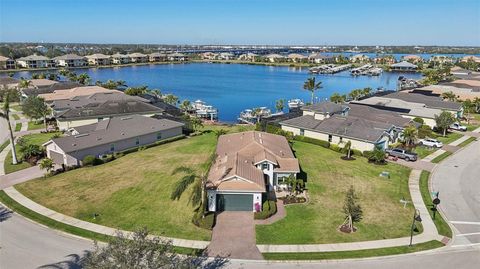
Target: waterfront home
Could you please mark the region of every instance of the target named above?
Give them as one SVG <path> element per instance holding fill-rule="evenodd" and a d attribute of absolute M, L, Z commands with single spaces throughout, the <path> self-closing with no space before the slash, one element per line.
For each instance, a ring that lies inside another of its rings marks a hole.
<path fill-rule="evenodd" d="M 233 60 L 235 59 L 235 55 L 232 53 L 227 52 L 223 52 L 218 55 L 218 59 L 223 60 Z"/>
<path fill-rule="evenodd" d="M 245 53 L 247 54 L 243 54 L 239 55 L 238 60 L 243 61 L 247 61 L 254 62 L 258 57 L 258 55 L 254 53 Z"/>
<path fill-rule="evenodd" d="M 423 58 L 421 56 L 417 55 L 406 55 L 402 57 L 402 60 L 405 61 L 415 64 L 423 62 Z"/>
<path fill-rule="evenodd" d="M 131 62 L 131 58 L 127 55 L 118 53 L 111 55 L 110 59 L 112 64 L 127 64 Z"/>
<path fill-rule="evenodd" d="M 217 59 L 218 54 L 217 53 L 209 52 L 205 52 L 200 54 L 201 59 L 206 60 L 213 60 Z"/>
<path fill-rule="evenodd" d="M 88 65 L 88 61 L 85 57 L 74 54 L 67 54 L 53 58 L 57 66 L 66 67 L 81 67 L 86 66 Z"/>
<path fill-rule="evenodd" d="M 458 99 L 462 100 L 466 100 L 468 99 L 473 100 L 476 98 L 480 98 L 480 82 L 479 85 L 475 87 L 476 86 L 466 86 L 462 85 L 462 87 L 455 86 L 447 84 L 431 85 L 414 89 L 409 92 L 418 93 L 441 97 L 443 93 L 453 93 Z"/>
<path fill-rule="evenodd" d="M 443 55 L 432 55 L 429 61 L 434 63 L 441 64 L 452 64 L 454 63 L 454 59 L 451 57 Z"/>
<path fill-rule="evenodd" d="M 188 56 L 182 53 L 175 52 L 177 53 L 172 53 L 167 55 L 168 62 L 169 61 L 174 61 L 172 62 L 182 61 L 186 61 L 188 60 Z"/>
<path fill-rule="evenodd" d="M 209 171 L 206 184 L 208 205 L 208 211 L 214 212 L 225 211 L 262 211 L 262 196 L 266 196 L 267 192 L 275 190 L 277 186 L 287 185 L 287 179 L 291 176 L 295 177 L 300 171 L 299 163 L 295 157 L 286 138 L 282 136 L 268 133 L 253 131 L 222 135 L 217 139 L 216 158 Z"/>
<path fill-rule="evenodd" d="M 329 64 L 334 63 L 336 62 L 336 58 L 332 56 L 328 56 L 320 53 L 313 53 L 308 56 L 309 63 L 323 64 Z"/>
<path fill-rule="evenodd" d="M 358 54 L 356 55 L 352 56 L 349 58 L 350 62 L 355 63 L 365 63 L 370 61 L 370 57 L 364 54 Z"/>
<path fill-rule="evenodd" d="M 4 69 L 2 70 L 9 69 L 13 69 L 17 66 L 15 66 L 15 61 L 12 59 L 7 57 L 1 56 L 0 57 L 0 69 Z"/>
<path fill-rule="evenodd" d="M 350 140 L 353 149 L 364 151 L 370 151 L 376 148 L 385 149 L 391 143 L 396 142 L 403 130 L 412 120 L 403 118 L 399 114 L 353 104 L 349 105 L 342 105 L 329 102 L 321 102 L 316 104 L 302 107 L 303 115 L 299 117 L 286 120 L 279 123 L 284 131 L 290 132 L 294 134 L 321 140 L 326 141 L 341 147 Z"/>
<path fill-rule="evenodd" d="M 372 61 L 376 64 L 389 64 L 387 65 L 395 64 L 396 60 L 395 59 L 392 55 L 388 55 L 384 56 L 375 57 Z"/>
<path fill-rule="evenodd" d="M 463 116 L 463 111 L 462 104 L 457 102 L 445 101 L 441 97 L 424 95 L 425 94 L 402 92 L 387 92 L 364 99 L 350 102 L 356 104 L 367 105 L 372 107 L 389 111 L 393 111 L 401 114 L 403 117 L 411 119 L 418 117 L 423 119 L 425 124 L 432 128 L 436 126 L 435 115 L 439 115 L 443 111 L 447 111 L 453 114 L 458 119 Z"/>
<path fill-rule="evenodd" d="M 88 60 L 89 65 L 97 66 L 110 65 L 111 61 L 111 60 L 110 56 L 102 54 L 96 53 L 98 54 L 87 55 L 86 57 Z"/>
<path fill-rule="evenodd" d="M 472 55 L 470 55 L 462 57 L 460 61 L 463 62 L 465 62 L 472 61 L 476 63 L 480 63 L 480 57 Z"/>
<path fill-rule="evenodd" d="M 124 117 L 119 117 L 107 118 L 95 123 L 69 129 L 71 135 L 58 138 L 54 138 L 43 144 L 46 148 L 47 156 L 56 164 L 68 167 L 73 166 L 81 165 L 84 158 L 90 155 L 98 158 L 102 156 L 119 152 L 138 147 L 152 144 L 162 140 L 178 136 L 182 134 L 182 123 L 177 122 L 165 119 L 156 119 L 138 115 L 132 115 Z"/>
<path fill-rule="evenodd" d="M 112 96 L 102 99 L 99 93 L 94 97 L 77 96 L 74 100 L 59 100 L 55 101 L 50 105 L 54 112 L 55 119 L 56 119 L 58 128 L 62 131 L 74 127 L 95 123 L 103 119 L 120 116 L 127 116 L 136 114 L 148 116 L 152 116 L 156 114 L 161 114 L 163 110 L 144 101 L 131 98 L 123 97 L 115 98 Z"/>
<path fill-rule="evenodd" d="M 288 60 L 295 63 L 302 62 L 306 62 L 308 59 L 308 57 L 304 55 L 296 53 L 290 53 L 292 54 L 288 54 L 287 59 L 288 57 Z"/>
<path fill-rule="evenodd" d="M 41 94 L 53 93 L 54 92 L 58 90 L 65 90 L 83 86 L 83 85 L 77 82 L 63 81 L 62 82 L 54 83 L 53 84 L 42 87 L 34 87 L 24 88 L 20 89 L 21 97 L 22 99 L 26 99 L 30 96 L 37 96 Z"/>
<path fill-rule="evenodd" d="M 405 72 L 409 72 L 416 71 L 418 67 L 417 65 L 411 63 L 406 61 L 402 61 L 402 62 L 391 64 L 390 67 L 392 71 Z"/>
<path fill-rule="evenodd" d="M 167 54 L 163 53 L 160 53 L 156 52 L 148 55 L 150 63 L 151 62 L 164 62 L 168 60 Z"/>
<path fill-rule="evenodd" d="M 62 100 L 71 99 L 78 96 L 89 96 L 93 94 L 100 93 L 121 93 L 120 91 L 107 89 L 99 86 L 79 86 L 81 87 L 76 87 L 68 89 L 55 90 L 50 93 L 42 93 L 37 95 L 43 98 L 47 102 L 51 102 L 57 100 Z"/>
<path fill-rule="evenodd" d="M 142 53 L 132 53 L 127 55 L 132 63 L 143 63 L 148 62 L 149 58 L 147 57 L 149 56 Z"/>
<path fill-rule="evenodd" d="M 285 59 L 285 57 L 281 55 L 277 54 L 269 54 L 265 56 L 264 56 L 268 61 L 272 63 L 279 62 L 283 62 Z"/>
<path fill-rule="evenodd" d="M 16 61 L 18 66 L 22 68 L 46 68 L 55 67 L 55 62 L 47 57 L 39 55 L 34 54 L 29 56 L 18 58 Z"/>

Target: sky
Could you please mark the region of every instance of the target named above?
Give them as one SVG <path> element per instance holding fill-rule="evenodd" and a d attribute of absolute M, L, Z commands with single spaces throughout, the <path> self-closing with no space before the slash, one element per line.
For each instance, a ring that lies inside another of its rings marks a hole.
<path fill-rule="evenodd" d="M 159 44 L 258 44 L 285 45 L 431 45 L 480 46 L 480 0 L 174 0 L 168 1 L 156 0 L 0 0 L 0 42 L 37 42 Z"/>

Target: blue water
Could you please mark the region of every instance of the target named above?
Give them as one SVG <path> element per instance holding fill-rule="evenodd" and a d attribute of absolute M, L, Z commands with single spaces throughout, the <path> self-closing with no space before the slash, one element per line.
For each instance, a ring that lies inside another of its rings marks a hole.
<path fill-rule="evenodd" d="M 146 85 L 151 89 L 159 89 L 164 93 L 172 93 L 179 96 L 180 100 L 188 99 L 192 101 L 199 99 L 203 100 L 219 109 L 219 120 L 226 122 L 235 122 L 240 112 L 245 109 L 262 106 L 270 107 L 274 112 L 275 100 L 299 98 L 306 102 L 310 100 L 310 93 L 302 89 L 304 81 L 310 76 L 307 68 L 278 67 L 234 64 L 221 64 L 194 63 L 186 64 L 150 65 L 109 68 L 93 68 L 82 70 L 76 70 L 77 73 L 85 72 L 91 77 L 93 82 L 98 80 L 105 81 L 109 79 L 126 81 L 128 86 L 135 86 Z M 420 78 L 421 74 L 403 73 L 391 73 L 385 72 L 377 77 L 360 76 L 352 77 L 347 70 L 333 75 L 316 75 L 317 79 L 322 82 L 323 88 L 316 92 L 317 100 L 323 100 L 336 92 L 343 94 L 357 88 L 371 87 L 373 90 L 381 86 L 394 91 L 399 74 L 415 79 Z M 29 77 L 28 72 L 20 72 L 15 75 Z"/>

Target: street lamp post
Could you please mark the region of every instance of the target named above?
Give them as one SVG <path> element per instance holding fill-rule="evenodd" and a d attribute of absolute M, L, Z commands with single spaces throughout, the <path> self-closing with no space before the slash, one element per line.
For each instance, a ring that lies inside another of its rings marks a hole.
<path fill-rule="evenodd" d="M 419 209 L 415 210 L 413 217 L 413 219 L 411 227 L 411 232 L 410 243 L 409 245 L 410 247 L 414 245 L 412 245 L 413 238 L 413 234 L 415 226 L 415 222 L 417 221 L 420 222 L 422 221 L 419 210 L 417 210 Z"/>
<path fill-rule="evenodd" d="M 440 199 L 438 198 L 439 196 L 439 191 L 438 193 L 437 191 L 436 196 L 432 201 L 433 205 L 433 220 L 435 220 L 436 213 L 437 211 L 437 207 L 440 203 Z"/>

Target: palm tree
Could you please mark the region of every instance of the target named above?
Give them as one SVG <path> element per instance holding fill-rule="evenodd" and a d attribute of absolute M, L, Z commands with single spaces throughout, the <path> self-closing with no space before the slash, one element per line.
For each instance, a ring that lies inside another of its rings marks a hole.
<path fill-rule="evenodd" d="M 171 175 L 174 175 L 179 173 L 183 173 L 184 175 L 176 184 L 170 196 L 171 200 L 179 200 L 188 187 L 193 183 L 193 189 L 190 195 L 188 203 L 196 207 L 195 211 L 202 209 L 204 212 L 205 194 L 205 187 L 207 179 L 207 174 L 203 173 L 199 175 L 195 173 L 195 171 L 189 167 L 183 166 L 175 168 Z"/>
<path fill-rule="evenodd" d="M 254 108 L 252 111 L 252 116 L 255 116 L 256 118 L 256 123 L 259 123 L 261 119 L 262 114 L 262 110 L 259 108 Z"/>
<path fill-rule="evenodd" d="M 418 131 L 416 127 L 412 125 L 405 128 L 403 132 L 403 142 L 405 143 L 406 147 L 408 147 L 415 144 L 416 138 L 417 140 Z"/>
<path fill-rule="evenodd" d="M 311 104 L 315 103 L 314 102 L 314 95 L 315 91 L 321 88 L 322 88 L 321 83 L 321 82 L 316 83 L 315 77 L 310 77 L 312 78 L 309 78 L 304 82 L 303 89 L 311 92 Z"/>
<path fill-rule="evenodd" d="M 469 124 L 470 118 L 470 113 L 474 112 L 475 106 L 473 102 L 469 99 L 466 99 L 462 104 L 463 109 L 466 114 L 467 124 Z"/>
<path fill-rule="evenodd" d="M 189 121 L 195 131 L 199 130 L 197 129 L 203 127 L 203 122 L 200 118 L 196 117 L 189 117 Z"/>
<path fill-rule="evenodd" d="M 475 97 L 473 101 L 473 105 L 475 106 L 475 112 L 478 112 L 476 113 L 480 112 L 480 99 L 479 97 Z"/>
<path fill-rule="evenodd" d="M 167 94 L 164 99 L 166 103 L 171 105 L 176 106 L 176 105 L 178 101 L 178 97 L 172 94 Z"/>
<path fill-rule="evenodd" d="M 330 96 L 330 101 L 338 104 L 339 103 L 344 103 L 345 101 L 345 96 L 343 95 L 338 94 L 340 93 L 333 93 L 331 97 Z"/>
<path fill-rule="evenodd" d="M 457 96 L 451 91 L 450 92 L 446 92 L 442 93 L 442 98 L 450 101 L 455 101 L 457 100 Z"/>
<path fill-rule="evenodd" d="M 24 89 L 29 88 L 32 84 L 33 83 L 29 80 L 27 80 L 23 78 L 22 77 L 18 85 L 18 86 L 20 89 Z"/>
<path fill-rule="evenodd" d="M 71 72 L 70 70 L 63 68 L 58 71 L 58 72 L 61 76 L 68 77 L 68 76 Z"/>
<path fill-rule="evenodd" d="M 283 111 L 285 103 L 285 100 L 283 99 L 278 99 L 280 100 L 276 100 L 276 105 L 275 105 L 277 113 L 278 112 Z"/>
<path fill-rule="evenodd" d="M 362 96 L 364 97 L 370 95 L 370 94 L 372 91 L 373 90 L 369 87 L 367 87 L 363 89 L 362 92 Z"/>
<path fill-rule="evenodd" d="M 191 107 L 191 102 L 188 100 L 184 100 L 180 105 L 180 109 L 184 111 L 185 114 L 187 114 Z"/>
<path fill-rule="evenodd" d="M 352 144 L 351 141 L 347 141 L 349 142 L 346 142 L 344 148 L 342 150 L 344 154 L 345 152 L 347 159 L 349 159 L 351 158 L 351 148 Z"/>
<path fill-rule="evenodd" d="M 217 129 L 219 130 L 215 130 L 214 132 L 217 138 L 222 135 L 227 134 L 227 130 L 223 129 Z"/>
<path fill-rule="evenodd" d="M 54 168 L 54 164 L 52 159 L 48 158 L 45 158 L 41 160 L 40 165 L 39 164 L 40 169 L 46 170 L 46 172 L 45 176 L 50 173 L 50 171 Z"/>
<path fill-rule="evenodd" d="M 91 80 L 88 74 L 84 73 L 83 73 L 78 76 L 77 76 L 76 80 L 81 84 L 83 85 L 87 85 L 89 84 Z"/>
<path fill-rule="evenodd" d="M 0 117 L 6 119 L 9 128 L 10 140 L 12 156 L 12 164 L 14 164 L 14 165 L 18 163 L 17 157 L 15 149 L 14 138 L 11 124 L 10 119 L 10 94 L 7 93 L 4 99 L 3 111 L 0 112 Z"/>

